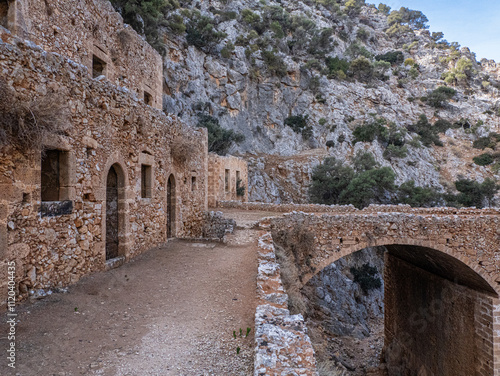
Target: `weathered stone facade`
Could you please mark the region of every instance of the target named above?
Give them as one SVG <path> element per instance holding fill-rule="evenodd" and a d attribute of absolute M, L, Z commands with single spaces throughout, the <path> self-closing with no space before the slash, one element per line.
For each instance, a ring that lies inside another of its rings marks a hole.
<path fill-rule="evenodd" d="M 288 297 L 283 287 L 280 275 L 280 267 L 277 261 L 270 231 L 265 231 L 259 239 L 258 248 L 259 263 L 257 281 L 259 304 L 256 310 L 255 325 L 255 345 L 254 376 L 302 375 L 307 376 L 317 376 L 316 365 L 312 344 L 307 332 L 302 315 L 291 315 L 287 307 Z M 263 220 L 260 227 L 269 230 L 269 221 Z"/>
<path fill-rule="evenodd" d="M 136 34 L 124 25 L 107 1 L 85 1 L 87 2 L 23 1 L 9 2 L 9 12 L 15 11 L 15 22 L 8 25 L 19 35 L 35 39 L 43 48 L 29 41 L 23 40 L 0 27 L 0 76 L 15 97 L 28 103 L 55 95 L 62 101 L 61 106 L 68 110 L 67 125 L 61 134 L 52 134 L 43 141 L 44 156 L 39 152 L 24 150 L 12 145 L 3 148 L 0 153 L 0 304 L 5 307 L 7 290 L 7 262 L 15 261 L 18 301 L 37 290 L 65 286 L 75 282 L 83 275 L 117 265 L 173 237 L 201 237 L 207 206 L 208 159 L 206 130 L 187 127 L 174 116 L 166 115 L 154 107 L 161 107 L 161 95 L 157 89 L 161 74 L 161 57 Z M 93 77 L 90 62 L 93 46 L 100 40 L 110 52 L 119 40 L 122 28 L 127 34 L 128 45 L 123 50 L 127 57 L 114 62 L 111 58 L 105 80 L 102 76 Z M 130 90 L 137 90 L 139 83 L 148 83 L 154 86 L 155 102 L 150 105 Z M 191 152 L 180 156 L 172 145 L 189 145 Z M 58 26 L 48 26 L 50 15 L 47 9 L 57 14 Z M 56 50 L 69 56 L 48 52 L 44 48 Z M 118 79 L 126 72 L 129 79 L 122 82 Z M 93 26 L 88 30 L 79 26 L 84 25 Z M 90 38 L 90 30 L 98 36 Z"/>
<path fill-rule="evenodd" d="M 86 75 L 90 77 L 103 76 L 99 79 L 104 79 L 118 86 L 126 88 L 139 99 L 158 109 L 162 108 L 163 81 L 161 56 L 128 25 L 124 24 L 122 18 L 108 1 L 100 0 L 8 0 L 7 20 L 3 26 L 22 39 L 30 40 L 47 51 L 59 54 L 68 58 L 72 61 L 87 67 Z"/>
<path fill-rule="evenodd" d="M 219 156 L 210 152 L 208 162 L 208 203 L 209 207 L 216 207 L 219 201 L 236 200 L 239 202 L 248 202 L 248 172 L 247 163 L 242 159 L 232 156 Z"/>

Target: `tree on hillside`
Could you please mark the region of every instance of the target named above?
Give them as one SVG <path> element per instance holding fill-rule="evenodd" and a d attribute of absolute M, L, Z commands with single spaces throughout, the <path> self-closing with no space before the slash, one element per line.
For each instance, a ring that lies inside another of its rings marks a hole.
<path fill-rule="evenodd" d="M 388 17 L 388 21 L 389 25 L 399 24 L 408 26 L 414 30 L 422 29 L 426 29 L 430 26 L 427 25 L 428 19 L 421 11 L 413 10 L 402 6 L 399 10 L 392 11 Z"/>
<path fill-rule="evenodd" d="M 208 129 L 208 148 L 209 152 L 213 152 L 220 155 L 226 155 L 230 148 L 235 143 L 239 144 L 244 141 L 245 137 L 241 134 L 229 129 L 225 129 L 220 126 L 219 120 L 211 116 L 204 114 L 199 114 L 198 127 L 203 127 Z"/>
<path fill-rule="evenodd" d="M 341 161 L 340 161 L 332 157 L 331 158 L 327 158 L 313 170 L 311 186 L 309 190 L 309 194 L 311 202 L 330 205 L 335 204 L 339 204 L 339 197 L 341 193 L 349 184 L 355 174 L 351 167 L 343 165 Z"/>
<path fill-rule="evenodd" d="M 112 4 L 118 12 L 122 15 L 124 22 L 132 26 L 132 28 L 140 34 L 145 36 L 149 44 L 150 44 L 162 54 L 164 51 L 164 46 L 160 39 L 159 30 L 159 26 L 167 26 L 166 17 L 170 11 L 179 8 L 179 3 L 175 0 L 111 0 Z"/>

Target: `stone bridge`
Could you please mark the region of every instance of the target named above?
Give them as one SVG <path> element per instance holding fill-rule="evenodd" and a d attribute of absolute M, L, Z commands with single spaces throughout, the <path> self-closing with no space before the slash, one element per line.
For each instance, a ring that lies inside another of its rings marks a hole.
<path fill-rule="evenodd" d="M 390 375 L 500 375 L 500 302 L 498 295 L 500 288 L 500 219 L 498 210 L 412 209 L 392 207 L 391 211 L 378 211 L 376 206 L 365 210 L 323 214 L 292 213 L 271 220 L 271 228 L 275 244 L 288 235 L 296 243 L 309 240 L 313 245 L 303 252 L 293 252 L 299 272 L 299 279 L 302 286 L 325 267 L 345 256 L 369 247 L 385 246 L 387 250 L 385 258 L 385 334 L 384 357 Z"/>
<path fill-rule="evenodd" d="M 247 203 L 241 204 L 226 202 L 220 206 L 275 212 L 292 212 L 262 221 L 260 227 L 269 228 L 275 245 L 286 246 L 290 249 L 298 269 L 298 286 L 303 286 L 324 268 L 343 257 L 366 248 L 380 246 L 386 247 L 384 277 L 385 299 L 385 339 L 382 357 L 389 375 L 447 376 L 500 375 L 500 209 L 465 209 L 443 208 L 416 209 L 405 206 L 371 206 L 363 210 L 358 210 L 351 206 L 285 205 Z"/>

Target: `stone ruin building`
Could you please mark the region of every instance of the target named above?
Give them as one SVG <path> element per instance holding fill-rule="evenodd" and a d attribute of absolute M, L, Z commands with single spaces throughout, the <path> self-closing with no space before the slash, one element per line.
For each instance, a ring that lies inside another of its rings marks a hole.
<path fill-rule="evenodd" d="M 61 113 L 59 118 L 64 120 L 57 132 L 45 134 L 39 150 L 28 150 L 9 144 L 0 151 L 0 300 L 5 308 L 7 289 L 7 262 L 16 261 L 16 283 L 19 300 L 38 290 L 65 286 L 74 283 L 87 274 L 122 264 L 137 255 L 174 237 L 188 238 L 203 237 L 203 223 L 208 205 L 215 206 L 217 199 L 247 199 L 247 163 L 233 157 L 221 157 L 207 153 L 207 130 L 190 128 L 173 116 L 162 112 L 163 81 L 161 56 L 133 30 L 123 20 L 108 1 L 100 0 L 0 0 L 0 81 L 9 95 L 37 110 L 47 104 Z"/>

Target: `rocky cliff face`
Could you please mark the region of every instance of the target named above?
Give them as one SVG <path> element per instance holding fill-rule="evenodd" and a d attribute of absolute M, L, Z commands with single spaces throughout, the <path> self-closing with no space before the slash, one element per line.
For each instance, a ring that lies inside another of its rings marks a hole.
<path fill-rule="evenodd" d="M 177 37 L 167 32 L 167 51 L 164 66 L 164 110 L 179 116 L 193 126 L 197 124 L 197 113 L 206 113 L 219 119 L 222 126 L 243 133 L 245 141 L 231 149 L 230 153 L 244 155 L 250 162 L 250 200 L 288 202 L 303 202 L 307 200 L 307 186 L 312 168 L 330 154 L 347 162 L 357 150 L 370 150 L 382 166 L 391 166 L 396 173 L 398 183 L 413 179 L 420 186 L 447 187 L 460 176 L 481 181 L 488 177 L 499 178 L 498 169 L 473 165 L 472 157 L 481 154 L 481 150 L 472 148 L 472 141 L 491 132 L 499 132 L 499 67 L 492 61 L 477 62 L 470 50 L 439 42 L 426 30 L 407 27 L 391 34 L 387 15 L 373 6 L 360 5 L 354 10 L 342 1 L 325 2 L 299 1 L 262 2 L 238 0 L 226 3 L 216 1 L 198 2 L 185 6 L 199 9 L 202 15 L 210 17 L 216 30 L 224 32 L 228 35 L 207 53 L 187 43 L 183 35 Z M 469 129 L 453 129 L 440 136 L 445 146 L 419 147 L 414 133 L 405 135 L 408 151 L 405 157 L 388 160 L 383 157 L 385 146 L 376 141 L 354 143 L 352 132 L 355 127 L 380 116 L 402 128 L 416 122 L 422 113 L 432 122 L 441 119 L 454 122 L 467 118 Z M 270 29 L 256 35 L 248 10 L 264 19 L 271 9 L 279 9 L 301 21 L 280 39 L 272 24 Z M 326 71 L 324 56 L 337 57 L 351 62 L 367 55 L 379 78 L 362 79 L 349 69 L 346 76 Z M 464 76 L 448 81 L 458 92 L 443 108 L 435 108 L 420 99 L 439 86 L 445 85 L 443 72 L 463 72 L 460 61 L 469 61 Z M 306 137 L 285 124 L 285 118 L 294 115 L 307 115 L 312 134 Z M 272 74 L 264 53 L 267 49 L 282 58 L 286 68 L 282 74 Z M 376 64 L 374 57 L 391 51 L 402 51 L 404 60 L 391 65 Z M 324 30 L 332 30 L 325 43 L 318 42 L 310 35 L 318 35 Z M 311 21 L 314 32 L 307 30 L 305 19 Z M 317 42 L 319 51 L 310 52 L 312 44 Z M 307 45 L 307 49 L 295 48 L 300 41 Z M 228 43 L 236 46 L 221 55 Z M 334 147 L 326 147 L 327 141 L 333 141 Z"/>
<path fill-rule="evenodd" d="M 380 362 L 380 356 L 383 344 L 383 317 L 384 311 L 383 304 L 384 298 L 383 275 L 384 264 L 383 249 L 374 248 L 361 251 L 337 261 L 326 268 L 310 281 L 302 290 L 303 297 L 307 300 L 308 312 L 306 320 L 306 324 L 309 329 L 319 364 L 326 368 L 328 363 L 333 363 L 330 367 L 346 372 L 350 375 L 366 375 L 376 371 Z M 364 264 L 374 268 L 372 278 L 381 282 L 380 286 L 365 292 L 353 274 L 352 269 L 362 270 Z"/>

